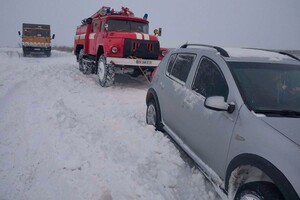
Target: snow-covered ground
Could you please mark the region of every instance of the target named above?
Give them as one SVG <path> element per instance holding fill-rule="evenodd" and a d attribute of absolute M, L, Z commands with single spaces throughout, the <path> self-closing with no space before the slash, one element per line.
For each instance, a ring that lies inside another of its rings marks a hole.
<path fill-rule="evenodd" d="M 109 88 L 100 88 L 96 75 L 85 76 L 78 70 L 75 58 L 72 54 L 53 51 L 52 57 L 22 57 L 21 49 L 1 48 L 0 53 L 0 200 L 37 200 L 41 199 L 58 200 L 142 200 L 179 199 L 190 200 L 199 199 L 219 199 L 210 185 L 196 168 L 189 165 L 175 146 L 165 135 L 145 123 L 145 97 L 148 86 L 146 81 L 141 78 L 133 79 L 127 76 L 117 76 L 115 85 Z"/>

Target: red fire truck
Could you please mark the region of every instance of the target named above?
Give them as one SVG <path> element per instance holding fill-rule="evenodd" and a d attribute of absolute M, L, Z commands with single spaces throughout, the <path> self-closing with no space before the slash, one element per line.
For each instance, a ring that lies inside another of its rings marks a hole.
<path fill-rule="evenodd" d="M 121 11 L 116 11 L 109 7 L 104 6 L 92 16 L 83 20 L 81 25 L 77 27 L 74 43 L 74 53 L 79 64 L 79 70 L 86 74 L 94 73 L 98 75 L 100 85 L 103 87 L 111 86 L 114 82 L 114 77 L 116 73 L 127 73 L 134 77 L 135 77 L 141 74 L 148 78 L 160 62 L 160 61 L 169 50 L 165 48 L 160 48 L 158 37 L 161 33 L 161 29 L 154 29 L 154 35 L 149 35 L 149 23 L 147 20 L 148 15 L 146 13 L 143 18 L 135 17 L 133 12 L 126 7 L 122 7 Z"/>

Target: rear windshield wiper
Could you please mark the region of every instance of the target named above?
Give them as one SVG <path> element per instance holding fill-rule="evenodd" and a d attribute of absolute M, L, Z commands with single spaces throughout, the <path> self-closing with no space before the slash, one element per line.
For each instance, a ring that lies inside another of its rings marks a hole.
<path fill-rule="evenodd" d="M 271 116 L 278 116 L 293 117 L 300 117 L 300 111 L 288 110 L 254 110 L 255 113 L 259 113 Z"/>

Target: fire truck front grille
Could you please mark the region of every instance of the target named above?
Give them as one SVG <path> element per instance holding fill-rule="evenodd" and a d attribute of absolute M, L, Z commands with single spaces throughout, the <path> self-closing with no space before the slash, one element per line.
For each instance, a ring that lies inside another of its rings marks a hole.
<path fill-rule="evenodd" d="M 145 59 L 158 59 L 160 46 L 158 41 L 137 40 L 134 39 L 125 39 L 124 44 L 124 57 L 126 58 L 132 56 Z"/>

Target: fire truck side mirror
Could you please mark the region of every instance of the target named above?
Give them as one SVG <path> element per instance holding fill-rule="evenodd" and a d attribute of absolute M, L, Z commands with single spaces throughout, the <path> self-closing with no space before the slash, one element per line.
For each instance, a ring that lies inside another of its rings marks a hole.
<path fill-rule="evenodd" d="M 92 18 L 87 18 L 86 20 L 87 24 L 91 24 L 92 22 Z"/>
<path fill-rule="evenodd" d="M 55 38 L 55 34 L 53 34 L 52 37 L 53 40 Z"/>
<path fill-rule="evenodd" d="M 160 29 L 156 29 L 155 28 L 154 33 L 156 36 L 161 36 L 162 34 L 162 28 L 158 28 Z"/>

